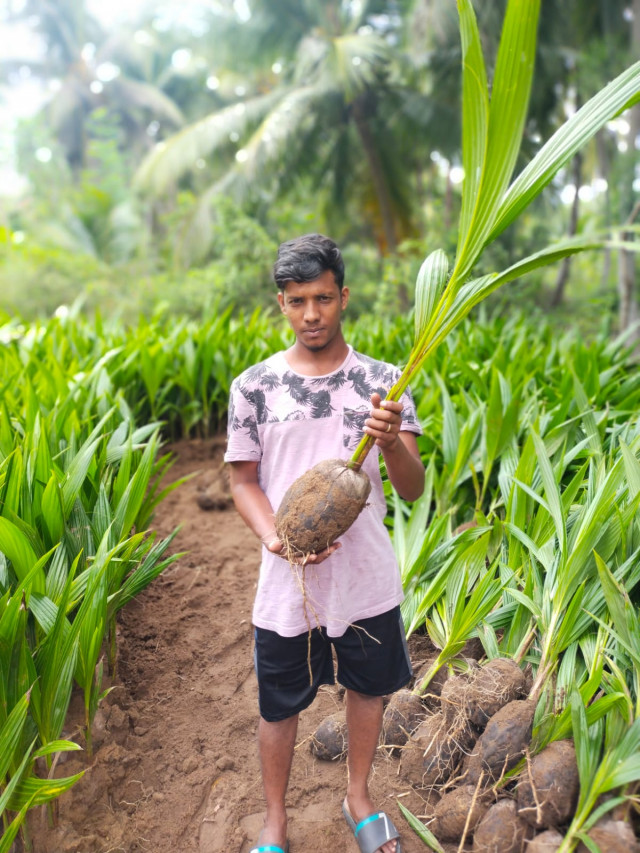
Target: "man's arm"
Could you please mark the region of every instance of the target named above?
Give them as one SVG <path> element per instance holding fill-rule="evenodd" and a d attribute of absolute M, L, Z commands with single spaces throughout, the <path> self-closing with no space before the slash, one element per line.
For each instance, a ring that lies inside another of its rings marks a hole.
<path fill-rule="evenodd" d="M 279 539 L 275 529 L 275 515 L 267 496 L 259 484 L 258 473 L 258 463 L 251 461 L 230 462 L 230 479 L 231 491 L 235 506 L 243 520 L 270 552 L 285 557 L 283 544 Z M 335 543 L 328 548 L 317 554 L 309 556 L 305 563 L 320 563 L 340 547 L 340 543 Z"/>
<path fill-rule="evenodd" d="M 282 544 L 279 540 L 275 530 L 274 517 L 274 512 L 266 495 L 259 484 L 258 475 L 258 463 L 253 461 L 230 462 L 230 481 L 231 491 L 235 506 L 245 523 L 270 551 L 278 554 L 282 549 Z"/>
<path fill-rule="evenodd" d="M 402 404 L 394 401 L 381 401 L 380 394 L 374 393 L 371 398 L 374 408 L 369 419 L 365 423 L 365 432 L 376 439 L 376 443 L 380 448 L 384 459 L 389 480 L 400 496 L 407 501 L 413 501 L 420 497 L 424 489 L 425 470 L 419 452 L 415 434 L 402 429 Z"/>

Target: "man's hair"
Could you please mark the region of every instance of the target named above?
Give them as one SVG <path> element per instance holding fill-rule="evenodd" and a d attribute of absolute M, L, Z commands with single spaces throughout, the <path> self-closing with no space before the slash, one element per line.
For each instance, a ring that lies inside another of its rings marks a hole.
<path fill-rule="evenodd" d="M 278 255 L 273 270 L 273 277 L 278 288 L 283 291 L 288 282 L 304 283 L 314 281 L 327 271 L 333 272 L 336 284 L 342 290 L 344 279 L 344 262 L 338 246 L 329 238 L 319 234 L 309 234 L 292 239 L 281 244 L 278 250 Z"/>

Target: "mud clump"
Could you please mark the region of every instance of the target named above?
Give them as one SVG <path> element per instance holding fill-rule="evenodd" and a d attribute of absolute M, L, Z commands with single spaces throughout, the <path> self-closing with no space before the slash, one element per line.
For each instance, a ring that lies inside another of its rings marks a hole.
<path fill-rule="evenodd" d="M 433 830 L 439 841 L 459 842 L 466 830 L 469 836 L 483 817 L 488 807 L 488 800 L 486 796 L 479 793 L 474 785 L 467 785 L 445 794 L 436 806 L 434 812 Z"/>
<path fill-rule="evenodd" d="M 462 705 L 466 716 L 477 728 L 484 728 L 490 718 L 508 703 L 525 695 L 525 675 L 518 665 L 511 659 L 503 658 L 497 658 L 490 661 L 483 666 L 471 672 L 464 692 Z"/>
<path fill-rule="evenodd" d="M 417 728 L 425 717 L 425 708 L 420 697 L 409 690 L 403 689 L 395 693 L 392 697 L 384 712 L 382 731 L 382 744 L 388 748 L 392 749 L 404 746 L 410 736 Z"/>
<path fill-rule="evenodd" d="M 288 558 L 293 562 L 307 555 L 323 551 L 349 529 L 367 503 L 372 484 L 365 472 L 349 469 L 345 461 L 337 459 L 321 461 L 296 480 L 285 493 L 275 517 L 275 526 L 278 537 L 284 543 Z"/>
<path fill-rule="evenodd" d="M 527 845 L 527 849 L 526 853 L 554 853 L 558 850 L 564 839 L 562 835 L 556 830 L 546 830 L 534 837 Z"/>
<path fill-rule="evenodd" d="M 533 758 L 529 766 L 522 772 L 517 790 L 518 812 L 521 817 L 536 829 L 556 827 L 566 822 L 574 812 L 579 792 L 579 778 L 574 745 L 569 740 L 559 740 L 551 743 Z"/>
<path fill-rule="evenodd" d="M 475 726 L 481 730 L 495 713 L 510 702 L 526 695 L 526 681 L 525 674 L 514 661 L 506 658 L 496 658 L 481 666 L 472 666 L 468 672 L 449 679 L 442 689 L 441 696 L 442 708 L 448 721 L 452 722 L 462 714 Z"/>
<path fill-rule="evenodd" d="M 347 732 L 345 712 L 338 712 L 324 719 L 314 733 L 311 739 L 311 753 L 320 760 L 338 761 L 346 757 L 347 747 Z"/>
<path fill-rule="evenodd" d="M 427 718 L 414 733 L 402 751 L 399 772 L 401 777 L 415 788 L 427 788 L 446 783 L 453 776 L 465 753 L 473 744 L 473 735 L 467 726 L 456 731 L 449 729 L 442 714 L 438 713 Z"/>
<path fill-rule="evenodd" d="M 473 843 L 473 853 L 519 853 L 523 850 L 527 833 L 531 831 L 526 823 L 518 817 L 515 802 L 509 799 L 502 799 L 490 807 L 475 829 Z"/>
<path fill-rule="evenodd" d="M 484 732 L 478 740 L 473 752 L 465 763 L 466 781 L 471 784 L 475 784 L 482 774 L 487 781 L 497 781 L 506 772 L 514 767 L 524 755 L 531 739 L 535 703 L 527 700 L 516 700 L 502 707 L 489 721 Z"/>
<path fill-rule="evenodd" d="M 587 835 L 601 850 L 610 853 L 640 853 L 640 845 L 630 825 L 624 821 L 604 818 L 588 831 Z M 577 853 L 588 853 L 588 847 L 582 842 L 577 849 Z"/>

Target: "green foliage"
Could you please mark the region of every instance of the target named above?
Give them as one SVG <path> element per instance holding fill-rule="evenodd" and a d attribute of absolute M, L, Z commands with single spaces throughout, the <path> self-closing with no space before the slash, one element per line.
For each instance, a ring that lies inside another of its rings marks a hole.
<path fill-rule="evenodd" d="M 115 354 L 102 351 L 94 331 L 83 339 L 70 324 L 53 321 L 47 331 L 6 326 L 1 337 L 0 370 L 4 383 L 0 411 L 0 706 L 0 810 L 6 830 L 0 845 L 7 850 L 30 808 L 54 800 L 81 778 L 82 773 L 66 778 L 40 777 L 34 759 L 42 757 L 50 770 L 55 754 L 80 747 L 61 739 L 74 681 L 85 694 L 85 744 L 91 753 L 91 727 L 99 702 L 106 692 L 102 690 L 102 648 L 108 632 L 115 638 L 115 613 L 179 555 L 164 556 L 172 537 L 158 543 L 146 532 L 153 507 L 171 487 L 159 492 L 157 482 L 169 461 L 159 456 L 158 424 L 137 428 L 126 401 L 113 388 L 105 369 Z"/>
<path fill-rule="evenodd" d="M 18 167 L 30 184 L 19 200 L 3 199 L 4 228 L 25 241 L 0 260 L 3 283 L 0 306 L 28 317 L 44 316 L 82 296 L 85 309 L 129 318 L 163 304 L 195 314 L 215 304 L 262 305 L 270 288 L 271 248 L 293 235 L 311 231 L 331 233 L 346 251 L 353 315 L 407 310 L 420 264 L 427 250 L 439 245 L 451 258 L 462 230 L 455 227 L 461 206 L 465 223 L 471 210 L 460 194 L 459 165 L 469 170 L 470 149 L 460 141 L 461 53 L 455 11 L 446 4 L 425 5 L 365 2 L 356 7 L 314 2 L 294 10 L 290 3 L 255 3 L 246 22 L 221 7 L 200 8 L 160 32 L 153 24 L 154 10 L 144 10 L 133 27 L 106 33 L 83 4 L 63 2 L 55 16 L 46 4 L 31 0 L 19 11 L 4 12 L 36 30 L 47 46 L 43 58 L 29 68 L 53 93 L 36 118 L 22 121 L 17 136 Z M 565 105 L 586 99 L 636 56 L 623 0 L 602 4 L 548 1 L 539 29 L 534 89 L 515 172 L 522 170 L 563 120 Z M 593 201 L 581 201 L 577 233 L 626 220 L 635 203 L 633 146 L 611 124 L 584 154 L 583 184 L 606 178 Z M 539 205 L 486 248 L 476 274 L 505 268 L 567 230 L 569 208 L 559 201 L 559 191 L 574 178 L 562 171 Z M 563 322 L 584 312 L 592 330 L 596 317 L 617 307 L 614 259 L 574 263 Z M 480 69 L 478 45 L 466 24 L 464 46 L 479 81 L 510 62 L 497 52 L 504 2 L 475 3 L 487 70 Z M 132 177 L 148 154 L 148 164 L 176 176 L 161 199 L 139 196 Z M 501 296 L 498 303 L 544 305 L 554 279 L 536 272 L 523 293 Z M 96 78 L 98 65 L 108 59 L 120 73 L 105 85 Z M 184 67 L 173 62 L 178 47 L 185 52 Z M 526 98 L 505 98 L 502 103 L 524 105 Z"/>

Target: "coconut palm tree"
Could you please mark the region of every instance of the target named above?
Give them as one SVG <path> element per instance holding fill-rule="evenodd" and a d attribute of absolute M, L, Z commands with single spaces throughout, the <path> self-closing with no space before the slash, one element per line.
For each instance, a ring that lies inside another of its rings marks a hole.
<path fill-rule="evenodd" d="M 343 210 L 349 196 L 354 193 L 382 253 L 395 251 L 400 239 L 411 231 L 410 169 L 405 168 L 412 155 L 409 147 L 420 123 L 420 111 L 406 109 L 410 94 L 394 61 L 402 20 L 391 3 L 369 2 L 346 4 L 336 1 L 259 0 L 252 5 L 252 18 L 237 29 L 238 64 L 252 74 L 251 91 L 162 141 L 141 164 L 136 183 L 144 191 L 157 196 L 171 190 L 206 158 L 213 185 L 204 197 L 205 206 L 216 193 L 233 189 L 246 192 L 257 185 L 280 190 L 300 169 L 311 173 L 326 187 L 330 180 L 334 210 Z M 264 61 L 272 63 L 272 71 L 264 75 Z"/>
<path fill-rule="evenodd" d="M 45 48 L 39 61 L 27 63 L 33 75 L 47 82 L 52 93 L 43 110 L 47 123 L 62 146 L 71 167 L 76 171 L 86 165 L 87 141 L 87 119 L 97 107 L 106 106 L 121 119 L 130 143 L 140 139 L 140 129 L 148 127 L 150 116 L 164 120 L 174 129 L 183 123 L 182 113 L 175 103 L 158 87 L 137 72 L 128 76 L 116 62 L 123 49 L 123 35 L 109 38 L 95 18 L 89 14 L 83 3 L 76 0 L 28 0 L 12 18 L 28 20 L 43 39 Z"/>

